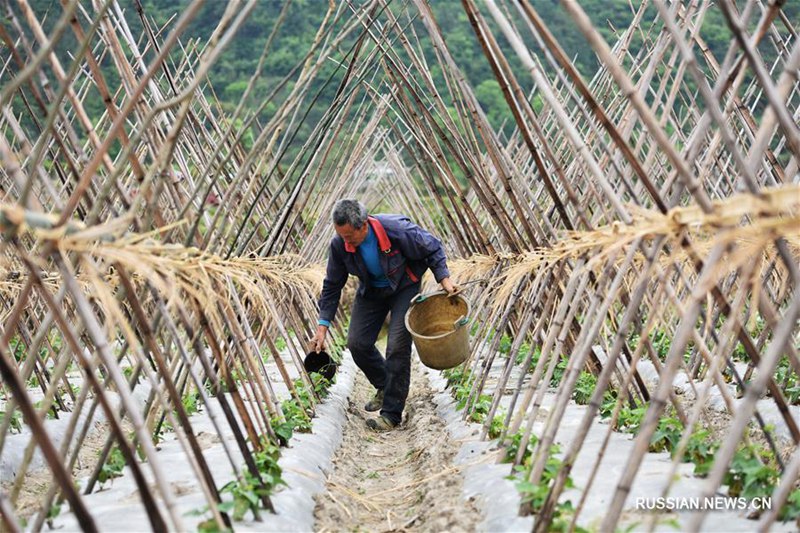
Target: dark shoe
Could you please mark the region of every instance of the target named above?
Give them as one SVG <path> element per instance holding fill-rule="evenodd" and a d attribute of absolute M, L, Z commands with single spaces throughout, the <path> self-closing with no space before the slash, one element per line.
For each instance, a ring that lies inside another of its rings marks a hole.
<path fill-rule="evenodd" d="M 384 392 L 382 389 L 378 389 L 374 397 L 365 404 L 364 408 L 366 411 L 373 412 L 378 411 L 382 408 L 383 404 L 384 396 Z"/>
<path fill-rule="evenodd" d="M 367 419 L 367 426 L 371 429 L 378 431 L 387 431 L 393 429 L 397 425 L 382 415 L 378 417 L 373 419 Z"/>

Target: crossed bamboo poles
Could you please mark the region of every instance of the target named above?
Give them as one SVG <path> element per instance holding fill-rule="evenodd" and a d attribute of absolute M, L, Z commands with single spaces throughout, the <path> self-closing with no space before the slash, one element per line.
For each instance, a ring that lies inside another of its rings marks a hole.
<path fill-rule="evenodd" d="M 653 432 L 668 402 L 684 425 L 682 446 L 701 415 L 702 397 L 714 382 L 734 414 L 722 373 L 726 368 L 743 384 L 757 368 L 706 485 L 709 494 L 717 489 L 748 421 L 754 419 L 774 451 L 779 446 L 754 404 L 768 388 L 794 441 L 773 500 L 784 502 L 800 467 L 797 426 L 773 372 L 780 355 L 787 355 L 796 380 L 800 363 L 791 339 L 796 333 L 796 230 L 777 231 L 758 217 L 759 195 L 778 197 L 797 170 L 797 129 L 788 103 L 795 91 L 799 44 L 778 2 L 765 6 L 751 36 L 744 31 L 758 4 L 749 1 L 740 15 L 728 2 L 721 7 L 734 37 L 722 64 L 708 51 L 699 32 L 710 3 L 656 4 L 657 16 L 651 22 L 644 3 L 610 49 L 574 1 L 563 5 L 604 65 L 588 82 L 581 77 L 531 3 L 461 5 L 505 96 L 513 121 L 502 133 L 492 128 L 426 2 L 331 4 L 306 57 L 250 112 L 240 104 L 229 117 L 204 96 L 205 73 L 254 5 L 232 3 L 208 45 L 183 47 L 178 40 L 200 4 L 195 1 L 165 33 L 138 7 L 146 38 L 138 42 L 117 3 L 107 2 L 73 20 L 78 3 L 64 1 L 64 12 L 47 36 L 24 1 L 2 34 L 18 73 L 0 95 L 3 104 L 24 89 L 33 131 L 6 112 L 2 122 L 15 138 L 0 145 L 5 171 L 2 194 L 23 206 L 22 219 L 53 210 L 64 223 L 72 211 L 90 228 L 121 219 L 120 228 L 142 232 L 157 228 L 164 243 L 182 243 L 180 262 L 197 260 L 191 246 L 232 262 L 284 256 L 287 265 L 325 260 L 330 205 L 341 196 L 362 196 L 371 208 L 409 213 L 442 236 L 457 264 L 461 281 L 486 277 L 504 280 L 474 292 L 476 314 L 481 317 L 469 365 L 476 377 L 464 416 L 468 416 L 488 383 L 492 366 L 504 365 L 487 421 L 495 417 L 504 389 L 514 391 L 505 419 L 505 436 L 522 429 L 524 449 L 561 356 L 568 364 L 533 457 L 529 481 L 538 482 L 580 370 L 588 367 L 599 377 L 595 393 L 536 523 L 545 529 L 606 388 L 619 389 L 613 420 L 625 402 L 650 406 L 603 529 L 613 530 Z M 248 283 L 237 285 L 232 276 L 212 287 L 226 298 L 210 313 L 197 291 L 176 307 L 153 277 L 143 286 L 128 263 L 94 259 L 89 248 L 65 252 L 23 231 L 4 241 L 8 291 L 4 291 L 5 377 L 28 420 L 34 415 L 23 386 L 35 374 L 45 397 L 38 414 L 65 412 L 71 402 L 78 446 L 47 451 L 50 467 L 61 476 L 42 503 L 46 510 L 61 489 L 88 530 L 92 521 L 66 480 L 88 427 L 78 428 L 78 413 L 104 409 L 110 421 L 130 420 L 138 434 L 131 440 L 119 424 L 102 451 L 101 466 L 115 441 L 132 463 L 134 446 L 167 420 L 180 433 L 219 524 L 226 523 L 215 504 L 219 497 L 176 399 L 209 380 L 220 402 L 221 384 L 236 392 L 224 415 L 238 430 L 241 453 L 269 428 L 278 403 L 257 355 L 263 346 L 282 362 L 271 338 L 305 331 L 315 302 L 308 291 L 292 291 L 287 301 L 267 290 L 260 304 L 270 319 L 253 317 Z M 127 402 L 115 413 L 103 402 L 108 388 L 125 390 L 114 357 L 135 369 L 128 382 L 136 384 L 141 374 L 157 383 L 143 413 Z M 682 230 L 653 230 L 673 206 L 685 205 L 698 222 L 723 213 L 710 227 L 729 233 L 726 241 Z M 98 362 L 80 358 L 85 343 L 98 348 L 105 370 L 94 384 L 73 392 L 66 368 L 73 358 L 91 371 Z M 296 137 L 305 112 L 326 93 L 318 87 L 338 87 L 321 121 L 306 139 Z M 49 52 L 69 28 L 83 47 L 67 69 Z M 679 370 L 689 376 L 697 401 L 687 406 L 670 389 Z M 103 98 L 108 114 L 92 125 L 82 103 L 95 88 Z M 531 365 L 513 357 L 526 341 L 542 351 L 530 378 L 518 371 Z M 120 354 L 108 352 L 101 325 L 109 316 L 119 327 Z M 97 65 L 103 54 L 111 57 L 124 82 L 110 88 Z M 657 329 L 675 334 L 664 362 L 657 357 L 651 337 Z M 145 501 L 153 527 L 181 523 L 173 508 L 163 517 L 152 501 Z M 635 368 L 643 358 L 659 369 L 659 387 L 648 387 Z M 743 377 L 733 367 L 729 352 L 739 342 L 751 364 Z M 755 195 L 742 212 L 724 202 L 741 186 Z M 45 60 L 60 83 L 58 92 L 35 81 Z M 29 355 L 19 368 L 6 353 L 15 334 Z M 766 65 L 753 51 L 769 35 L 775 64 Z M 496 357 L 502 331 L 515 335 L 508 360 Z M 261 56 L 266 57 L 290 6 L 281 8 Z M 46 429 L 38 428 L 27 449 L 47 445 Z M 760 316 L 767 326 L 752 338 L 745 326 Z M 630 43 L 650 23 L 644 44 L 631 56 Z M 40 46 L 37 53 L 19 29 L 28 24 Z M 442 71 L 446 85 L 436 86 L 428 71 L 434 66 Z M 321 75 L 331 56 L 341 58 L 334 74 Z M 278 108 L 262 126 L 259 114 L 271 102 Z M 247 411 L 243 397 L 263 404 L 261 412 Z M 778 510 L 763 514 L 760 527 L 769 528 Z M 259 71 L 250 79 L 242 103 L 254 92 Z M 189 372 L 195 360 L 202 361 L 203 377 Z M 116 160 L 108 154 L 112 141 L 122 146 Z M 241 428 L 233 419 L 232 410 L 247 414 Z M 689 341 L 694 347 L 689 365 L 682 359 Z M 5 417 L 0 439 L 8 437 L 11 417 Z M 55 347 L 51 333 L 57 330 L 66 342 Z M 290 79 L 294 84 L 288 95 L 277 96 Z M 545 105 L 537 109 L 529 95 L 537 94 Z M 606 442 L 593 466 L 600 471 Z M 706 514 L 699 513 L 691 526 L 699 528 Z M 230 364 L 244 380 L 231 381 Z M 797 213 L 789 202 L 781 218 Z M 114 285 L 102 277 L 114 267 Z M 749 227 L 757 242 L 743 241 Z M 166 59 L 180 48 L 183 60 Z M 741 262 L 747 253 L 764 261 Z M 178 356 L 160 352 L 174 344 Z M 593 350 L 605 345 L 604 362 Z M 158 458 L 146 449 L 151 468 Z M 288 354 L 298 368 L 300 353 Z M 97 291 L 92 303 L 82 295 Z M 581 519 L 582 503 L 571 519 Z"/>

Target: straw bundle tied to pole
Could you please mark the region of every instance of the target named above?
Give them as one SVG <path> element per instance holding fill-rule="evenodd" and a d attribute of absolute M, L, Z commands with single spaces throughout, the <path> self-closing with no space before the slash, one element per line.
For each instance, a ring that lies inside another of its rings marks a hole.
<path fill-rule="evenodd" d="M 492 275 L 500 268 L 501 269 L 511 261 L 515 260 L 517 256 L 510 254 L 502 254 L 491 255 L 476 254 L 465 258 L 455 258 L 449 261 L 448 264 L 451 276 L 460 283 L 468 283 L 481 281 L 485 281 L 487 285 L 493 286 L 497 284 L 497 277 Z"/>
<path fill-rule="evenodd" d="M 222 296 L 221 302 L 230 300 L 231 280 L 241 294 L 245 294 L 257 310 L 266 314 L 268 307 L 264 298 L 270 298 L 279 303 L 295 296 L 312 300 L 319 291 L 324 273 L 321 266 L 306 264 L 301 257 L 291 254 L 267 257 L 236 257 L 225 259 L 194 247 L 163 243 L 157 240 L 158 235 L 171 229 L 167 227 L 145 234 L 123 233 L 130 223 L 125 217 L 84 229 L 73 228 L 69 233 L 63 229 L 28 228 L 14 223 L 14 230 L 17 234 L 28 230 L 32 237 L 55 247 L 63 253 L 72 252 L 95 259 L 101 262 L 94 268 L 111 275 L 105 282 L 118 287 L 118 282 L 112 281 L 114 267 L 120 265 L 130 272 L 139 283 L 151 282 L 169 302 L 188 295 L 200 302 L 209 303 L 211 297 Z M 14 220 L 14 213 L 21 213 L 16 206 L 2 205 L 0 211 L 7 220 Z M 0 225 L 0 231 L 7 231 L 11 225 Z"/>
<path fill-rule="evenodd" d="M 550 248 L 540 248 L 515 256 L 505 256 L 508 266 L 502 269 L 502 280 L 496 284 L 497 301 L 505 301 L 520 279 L 535 274 L 539 268 L 552 268 L 558 263 L 584 256 L 589 258 L 584 268 L 600 268 L 613 256 L 621 260 L 620 252 L 639 239 L 651 240 L 664 236 L 672 246 L 672 253 L 663 255 L 659 260 L 664 263 L 679 263 L 688 259 L 680 243 L 689 236 L 696 251 L 709 250 L 717 246 L 737 245 L 729 260 L 719 263 L 717 280 L 756 257 L 760 257 L 776 238 L 785 238 L 796 255 L 800 258 L 800 185 L 787 185 L 763 190 L 759 195 L 740 194 L 727 199 L 714 202 L 711 212 L 705 212 L 696 206 L 674 208 L 665 213 L 630 206 L 633 219 L 630 225 L 618 222 L 589 231 L 569 231 Z"/>

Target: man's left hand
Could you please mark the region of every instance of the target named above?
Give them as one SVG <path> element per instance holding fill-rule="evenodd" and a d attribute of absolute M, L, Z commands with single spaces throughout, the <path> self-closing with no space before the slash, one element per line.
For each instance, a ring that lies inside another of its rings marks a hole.
<path fill-rule="evenodd" d="M 450 295 L 456 295 L 459 291 L 459 287 L 452 282 L 449 277 L 441 279 L 440 283 L 443 289 Z"/>

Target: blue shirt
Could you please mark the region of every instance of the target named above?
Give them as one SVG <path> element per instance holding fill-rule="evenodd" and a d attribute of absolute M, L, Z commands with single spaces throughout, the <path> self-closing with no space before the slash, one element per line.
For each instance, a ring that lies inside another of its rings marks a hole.
<path fill-rule="evenodd" d="M 377 238 L 372 228 L 368 225 L 368 230 L 366 238 L 357 248 L 359 254 L 363 260 L 367 269 L 371 286 L 383 288 L 390 287 L 390 283 L 381 266 Z"/>

